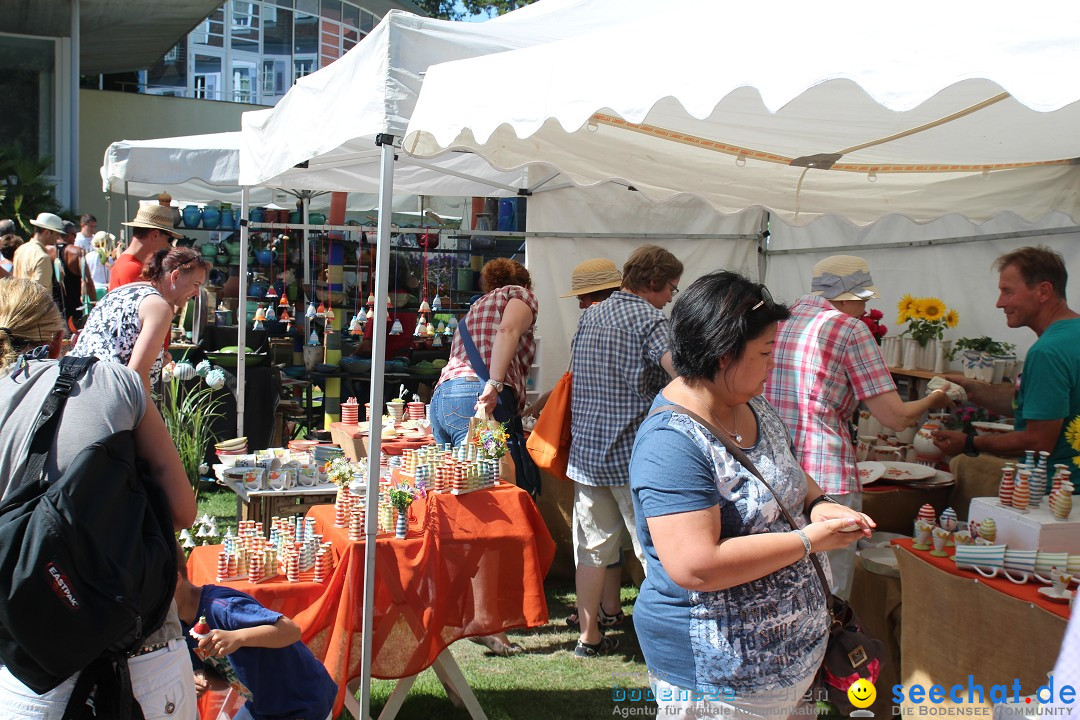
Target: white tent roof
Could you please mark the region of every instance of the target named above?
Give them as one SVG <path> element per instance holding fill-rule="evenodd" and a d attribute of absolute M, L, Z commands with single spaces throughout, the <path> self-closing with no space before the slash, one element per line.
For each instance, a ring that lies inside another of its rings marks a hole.
<path fill-rule="evenodd" d="M 296 175 L 304 175 L 304 186 L 327 190 L 354 190 L 357 179 L 351 174 L 353 161 L 361 165 L 375 160 L 375 136 L 385 133 L 401 137 L 404 133 L 426 72 L 430 64 L 506 51 L 585 33 L 608 22 L 603 9 L 581 0 L 554 0 L 533 5 L 483 23 L 453 22 L 420 17 L 402 11 L 391 11 L 364 40 L 329 66 L 298 80 L 275 108 L 243 114 L 240 181 L 245 185 L 280 184 L 283 174 L 294 176 L 288 185 L 296 187 Z M 525 187 L 523 173 L 499 173 L 482 160 L 465 156 L 453 160 L 453 171 L 488 179 L 508 187 Z M 481 78 L 473 78 L 458 87 L 452 103 L 463 103 L 484 95 L 500 93 L 503 85 L 514 81 L 500 73 Z M 513 190 L 476 187 L 462 191 L 460 182 L 447 188 L 421 175 L 428 195 L 508 195 Z M 307 161 L 308 166 L 299 174 L 292 168 Z"/>
<path fill-rule="evenodd" d="M 1031 221 L 1054 209 L 1080 218 L 1080 86 L 1063 70 L 1080 66 L 1080 6 L 1040 0 L 1018 5 L 914 2 L 887 16 L 872 17 L 866 3 L 843 0 L 824 7 L 810 3 L 717 3 L 713 0 L 674 0 L 661 4 L 644 0 L 542 0 L 527 10 L 566 7 L 612 13 L 596 32 L 550 43 L 430 67 L 403 146 L 407 152 L 425 156 L 452 148 L 475 151 L 503 170 L 545 161 L 582 186 L 622 178 L 655 201 L 683 191 L 697 194 L 723 213 L 762 205 L 792 224 L 804 224 L 823 214 L 836 212 L 861 225 L 895 212 L 922 223 L 954 211 L 980 222 L 1007 209 Z M 469 93 L 467 103 L 460 100 L 478 78 L 499 78 L 498 91 Z"/>

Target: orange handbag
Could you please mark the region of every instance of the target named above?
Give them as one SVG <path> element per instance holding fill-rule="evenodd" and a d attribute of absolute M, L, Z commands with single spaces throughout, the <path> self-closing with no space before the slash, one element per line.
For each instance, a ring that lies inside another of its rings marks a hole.
<path fill-rule="evenodd" d="M 567 469 L 571 438 L 571 371 L 566 371 L 553 388 L 526 443 L 527 449 L 537 466 L 554 477 L 567 480 Z"/>

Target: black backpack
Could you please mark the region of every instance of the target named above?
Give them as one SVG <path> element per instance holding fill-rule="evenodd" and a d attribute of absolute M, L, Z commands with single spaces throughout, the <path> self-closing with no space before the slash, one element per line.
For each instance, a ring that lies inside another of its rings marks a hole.
<path fill-rule="evenodd" d="M 94 666 L 82 676 L 83 695 L 99 693 L 101 699 L 118 697 L 137 717 L 142 715 L 132 699 L 125 654 L 142 646 L 146 637 L 162 626 L 175 591 L 178 560 L 169 507 L 163 492 L 137 463 L 133 431 L 120 431 L 83 449 L 58 480 L 50 483 L 42 472 L 67 398 L 96 358 L 66 358 L 60 361 L 60 375 L 42 407 L 34 431 L 29 460 L 15 490 L 0 507 L 0 660 L 16 678 L 39 694 L 52 689 L 76 672 Z M 77 702 L 74 694 L 68 713 Z"/>

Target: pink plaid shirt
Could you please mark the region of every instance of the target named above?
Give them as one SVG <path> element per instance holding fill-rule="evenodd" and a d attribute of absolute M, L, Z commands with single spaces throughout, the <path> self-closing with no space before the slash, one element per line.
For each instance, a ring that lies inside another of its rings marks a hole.
<path fill-rule="evenodd" d="M 871 333 L 864 323 L 837 310 L 826 300 L 814 295 L 805 295 L 791 308 L 792 316 L 780 326 L 774 350 L 775 368 L 765 390 L 768 400 L 778 411 L 793 436 L 794 452 L 805 470 L 826 493 L 840 494 L 858 492 L 860 487 L 849 425 L 859 401 L 895 390 L 896 386 Z"/>
<path fill-rule="evenodd" d="M 516 392 L 518 407 L 516 411 L 520 415 L 526 401 L 526 379 L 536 353 L 536 345 L 534 333 L 538 304 L 532 291 L 520 286 L 511 285 L 498 288 L 484 295 L 472 305 L 465 318 L 469 333 L 481 356 L 490 369 L 491 356 L 495 337 L 502 319 L 503 312 L 510 299 L 518 299 L 526 303 L 533 312 L 533 323 L 521 337 L 506 376 L 503 381 Z M 477 376 L 470 364 L 459 333 L 455 333 L 448 362 L 440 376 L 440 383 L 459 377 Z"/>

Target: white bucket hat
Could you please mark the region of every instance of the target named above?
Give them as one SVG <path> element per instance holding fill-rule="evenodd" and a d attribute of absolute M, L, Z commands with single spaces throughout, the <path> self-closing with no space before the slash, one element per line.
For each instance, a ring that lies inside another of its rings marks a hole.
<path fill-rule="evenodd" d="M 35 220 L 30 220 L 30 224 L 37 227 L 59 233 L 64 234 L 63 220 L 56 214 L 45 212 L 41 212 Z"/>
<path fill-rule="evenodd" d="M 837 255 L 826 258 L 814 265 L 811 286 L 812 293 L 830 300 L 865 300 L 878 297 L 876 288 L 869 273 L 867 262 L 862 257 L 846 255 Z"/>
<path fill-rule="evenodd" d="M 563 298 L 582 295 L 607 289 L 621 287 L 622 281 L 621 274 L 613 261 L 605 258 L 595 258 L 584 261 L 576 266 L 572 272 L 571 285 L 571 292 L 559 296 Z"/>

